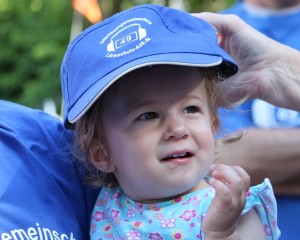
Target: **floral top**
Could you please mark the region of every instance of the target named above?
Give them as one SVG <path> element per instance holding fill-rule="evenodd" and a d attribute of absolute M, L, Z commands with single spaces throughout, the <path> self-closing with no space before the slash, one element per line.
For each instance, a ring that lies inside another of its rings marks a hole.
<path fill-rule="evenodd" d="M 204 189 L 190 193 L 179 198 L 159 203 L 151 204 L 144 204 L 138 203 L 128 198 L 120 188 L 103 188 L 100 193 L 93 211 L 91 223 L 90 234 L 91 239 L 134 240 L 151 239 L 155 240 L 172 239 L 205 239 L 201 230 L 202 221 L 215 194 L 214 189 L 210 188 Z M 247 195 L 246 204 L 242 214 L 247 213 L 250 209 L 255 208 L 263 224 L 266 237 L 269 240 L 274 240 L 279 238 L 280 232 L 277 226 L 277 208 L 275 199 L 271 185 L 267 178 L 263 183 L 257 186 L 251 187 Z"/>

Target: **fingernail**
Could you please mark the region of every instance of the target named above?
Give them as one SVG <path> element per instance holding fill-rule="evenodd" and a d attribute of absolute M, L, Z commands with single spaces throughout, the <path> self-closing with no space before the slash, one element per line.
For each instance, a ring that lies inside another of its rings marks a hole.
<path fill-rule="evenodd" d="M 203 180 L 207 183 L 209 183 L 209 181 L 214 177 L 212 177 L 208 175 L 206 176 L 205 176 Z"/>

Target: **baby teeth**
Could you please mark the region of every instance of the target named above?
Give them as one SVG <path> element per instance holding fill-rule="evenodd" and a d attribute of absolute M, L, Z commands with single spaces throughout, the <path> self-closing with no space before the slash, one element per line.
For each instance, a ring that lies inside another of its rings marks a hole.
<path fill-rule="evenodd" d="M 177 155 L 178 154 L 175 155 L 170 156 L 174 158 L 179 157 L 183 157 L 187 154 L 185 153 L 183 154 L 179 154 Z"/>

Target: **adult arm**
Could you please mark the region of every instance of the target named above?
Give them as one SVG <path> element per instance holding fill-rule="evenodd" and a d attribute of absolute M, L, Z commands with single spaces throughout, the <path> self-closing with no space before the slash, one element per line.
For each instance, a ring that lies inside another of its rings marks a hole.
<path fill-rule="evenodd" d="M 244 136 L 238 141 L 233 143 L 225 144 L 218 146 L 219 155 L 217 162 L 233 165 L 238 165 L 244 168 L 251 177 L 251 184 L 255 185 L 263 181 L 264 178 L 269 178 L 273 184 L 275 194 L 296 195 L 300 196 L 299 181 L 300 183 L 300 147 L 300 129 L 268 129 L 268 130 L 252 128 L 244 130 Z"/>
<path fill-rule="evenodd" d="M 233 99 L 240 99 L 245 100 L 255 98 L 259 98 L 270 103 L 281 107 L 288 108 L 300 111 L 300 52 L 294 49 L 273 40 L 267 37 L 248 25 L 236 15 L 225 15 L 210 13 L 193 14 L 207 21 L 214 25 L 218 32 L 221 46 L 225 50 L 239 63 L 240 69 L 238 74 L 223 82 L 224 91 L 227 96 Z"/>

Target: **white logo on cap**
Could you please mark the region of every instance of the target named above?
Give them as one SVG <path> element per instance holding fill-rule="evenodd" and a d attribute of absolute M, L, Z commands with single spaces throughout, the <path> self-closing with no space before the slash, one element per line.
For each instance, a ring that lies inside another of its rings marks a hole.
<path fill-rule="evenodd" d="M 119 48 L 123 47 L 124 46 L 129 43 L 139 40 L 141 40 L 147 36 L 146 29 L 145 29 L 140 26 L 140 24 L 131 24 L 123 28 L 114 35 L 112 37 L 110 42 L 107 46 L 107 51 L 112 52 Z"/>
<path fill-rule="evenodd" d="M 146 44 L 151 40 L 147 35 L 147 32 L 145 28 L 143 28 L 139 22 L 145 22 L 149 25 L 153 24 L 148 19 L 144 18 L 132 18 L 122 23 L 118 26 L 112 31 L 103 38 L 100 44 L 105 44 L 106 40 L 110 38 L 110 40 L 106 47 L 107 52 L 106 57 L 110 58 L 114 58 L 123 56 L 134 52 L 142 47 Z M 131 46 L 127 48 L 124 46 L 129 46 L 128 43 Z M 134 42 L 136 42 L 136 45 L 133 44 Z"/>

